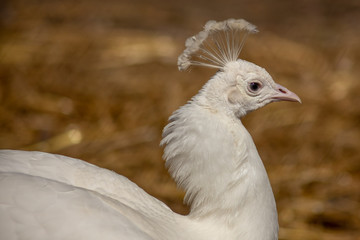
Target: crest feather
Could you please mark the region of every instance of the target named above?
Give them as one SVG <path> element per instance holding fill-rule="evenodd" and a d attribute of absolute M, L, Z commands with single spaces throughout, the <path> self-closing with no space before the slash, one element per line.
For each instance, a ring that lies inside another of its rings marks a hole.
<path fill-rule="evenodd" d="M 197 65 L 221 69 L 229 62 L 236 61 L 238 58 L 243 46 L 246 36 L 250 33 L 257 33 L 257 27 L 242 19 L 234 20 L 236 19 L 229 19 L 224 21 L 218 22 L 212 20 L 207 22 L 204 27 L 204 30 L 186 40 L 185 45 L 186 48 L 178 59 L 178 66 L 181 71 L 188 69 L 192 65 Z"/>

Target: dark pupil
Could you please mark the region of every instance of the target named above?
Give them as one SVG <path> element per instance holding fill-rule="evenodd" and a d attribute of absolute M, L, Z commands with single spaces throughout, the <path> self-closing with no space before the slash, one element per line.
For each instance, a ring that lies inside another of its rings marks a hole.
<path fill-rule="evenodd" d="M 258 90 L 260 86 L 259 83 L 255 82 L 251 82 L 250 85 L 250 89 L 254 91 L 257 91 Z"/>

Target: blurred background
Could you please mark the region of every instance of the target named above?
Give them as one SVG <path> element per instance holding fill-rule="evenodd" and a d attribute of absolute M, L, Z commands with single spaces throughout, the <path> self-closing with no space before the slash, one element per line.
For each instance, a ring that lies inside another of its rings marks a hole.
<path fill-rule="evenodd" d="M 360 239 L 360 84 L 359 80 L 360 40 L 360 2 L 356 0 L 335 1 L 329 0 L 278 1 L 242 0 L 184 0 L 180 1 L 110 0 L 82 0 L 78 1 L 60 0 L 1 0 L 0 5 L 0 148 L 36 150 L 62 154 L 82 159 L 102 167 L 108 168 L 126 176 L 179 213 L 186 214 L 189 209 L 182 204 L 183 191 L 178 190 L 164 167 L 160 142 L 162 129 L 171 113 L 190 99 L 216 71 L 210 69 L 194 68 L 189 72 L 178 73 L 176 64 L 178 55 L 182 52 L 186 38 L 197 33 L 208 20 L 224 20 L 228 18 L 243 18 L 258 26 L 260 33 L 249 37 L 240 57 L 266 68 L 276 81 L 301 96 L 303 104 L 285 103 L 272 104 L 247 116 L 243 121 L 253 137 L 268 171 L 278 206 L 281 239 L 331 239 Z"/>

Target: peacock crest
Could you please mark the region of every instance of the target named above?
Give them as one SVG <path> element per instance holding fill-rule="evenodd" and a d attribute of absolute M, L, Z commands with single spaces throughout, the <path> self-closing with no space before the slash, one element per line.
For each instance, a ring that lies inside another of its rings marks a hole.
<path fill-rule="evenodd" d="M 233 19 L 229 19 L 221 22 L 212 21 L 208 21 L 204 27 L 204 30 L 198 33 L 198 34 L 187 39 L 185 43 L 186 48 L 178 59 L 178 67 L 180 71 L 188 69 L 191 65 L 195 65 L 221 69 L 229 62 L 235 61 L 238 59 L 246 38 L 249 33 L 257 33 L 257 27 L 242 19 L 237 20 Z"/>

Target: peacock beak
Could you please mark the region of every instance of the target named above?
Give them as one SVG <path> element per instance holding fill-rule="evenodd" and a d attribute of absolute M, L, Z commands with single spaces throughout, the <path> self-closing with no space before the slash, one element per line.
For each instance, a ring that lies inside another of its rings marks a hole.
<path fill-rule="evenodd" d="M 300 98 L 297 95 L 286 88 L 280 85 L 281 84 L 276 84 L 276 92 L 272 97 L 273 100 L 276 101 L 290 101 L 302 103 Z"/>

